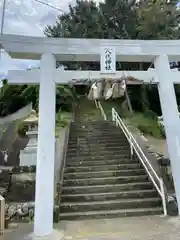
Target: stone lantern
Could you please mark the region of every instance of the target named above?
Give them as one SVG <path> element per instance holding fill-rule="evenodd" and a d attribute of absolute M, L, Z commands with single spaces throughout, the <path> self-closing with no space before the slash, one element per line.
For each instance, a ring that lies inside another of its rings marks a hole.
<path fill-rule="evenodd" d="M 24 124 L 26 125 L 28 130 L 26 133 L 29 139 L 29 141 L 25 149 L 20 152 L 20 166 L 32 166 L 36 165 L 37 151 L 38 130 L 38 118 L 36 115 L 36 111 L 34 110 L 33 109 L 30 115 L 27 119 L 24 120 Z"/>

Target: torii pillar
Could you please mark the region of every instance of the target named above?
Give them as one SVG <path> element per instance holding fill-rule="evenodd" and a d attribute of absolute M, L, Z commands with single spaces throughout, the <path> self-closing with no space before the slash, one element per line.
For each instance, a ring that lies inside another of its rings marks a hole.
<path fill-rule="evenodd" d="M 173 80 L 173 76 L 169 65 L 169 61 L 168 56 L 164 54 L 159 56 L 155 59 L 154 63 L 156 70 L 157 76 L 159 81 L 158 88 L 160 101 L 163 117 L 166 135 L 168 150 L 170 158 L 174 183 L 177 201 L 178 205 L 178 211 L 180 216 L 180 121 L 175 92 L 174 87 Z"/>
<path fill-rule="evenodd" d="M 38 134 L 37 159 L 36 181 L 35 202 L 34 233 L 35 237 L 42 237 L 47 235 L 52 235 L 53 229 L 53 215 L 54 195 L 53 191 L 54 181 L 54 170 L 55 148 L 55 112 L 56 90 L 55 78 L 56 64 L 56 60 L 54 55 L 45 53 L 41 56 L 40 71 L 40 83 L 39 106 L 39 111 Z"/>

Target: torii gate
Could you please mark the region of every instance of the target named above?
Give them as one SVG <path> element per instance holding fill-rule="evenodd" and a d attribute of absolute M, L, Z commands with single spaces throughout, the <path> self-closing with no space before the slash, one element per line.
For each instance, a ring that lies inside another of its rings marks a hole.
<path fill-rule="evenodd" d="M 36 189 L 34 233 L 37 236 L 45 236 L 51 234 L 53 230 L 53 194 L 54 172 L 55 138 L 55 83 L 62 83 L 66 84 L 71 79 L 90 78 L 118 78 L 123 75 L 123 72 L 116 72 L 115 65 L 115 61 L 132 62 L 153 62 L 156 70 L 144 72 L 139 71 L 129 72 L 129 75 L 150 82 L 154 79 L 154 83 L 158 84 L 159 93 L 165 128 L 167 139 L 168 149 L 170 157 L 177 199 L 179 210 L 180 208 L 180 176 L 179 172 L 180 166 L 180 154 L 179 150 L 180 138 L 180 122 L 173 83 L 180 83 L 180 74 L 171 70 L 169 66 L 169 61 L 180 61 L 180 40 L 147 41 L 139 40 L 115 40 L 83 39 L 60 39 L 37 37 L 31 37 L 12 35 L 2 35 L 0 38 L 0 43 L 12 58 L 25 59 L 40 59 L 40 70 L 22 71 L 10 71 L 8 76 L 10 84 L 19 84 L 40 83 L 39 112 L 38 146 L 37 155 Z M 61 61 L 101 61 L 101 71 L 91 71 L 62 71 L 56 68 L 56 60 Z"/>

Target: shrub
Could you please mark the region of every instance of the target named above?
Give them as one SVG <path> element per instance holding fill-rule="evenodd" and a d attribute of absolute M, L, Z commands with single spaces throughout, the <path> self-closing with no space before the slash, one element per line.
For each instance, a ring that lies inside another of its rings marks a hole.
<path fill-rule="evenodd" d="M 138 129 L 144 134 L 150 135 L 157 138 L 161 138 L 162 136 L 159 126 L 153 123 L 152 124 L 142 125 L 138 125 Z"/>

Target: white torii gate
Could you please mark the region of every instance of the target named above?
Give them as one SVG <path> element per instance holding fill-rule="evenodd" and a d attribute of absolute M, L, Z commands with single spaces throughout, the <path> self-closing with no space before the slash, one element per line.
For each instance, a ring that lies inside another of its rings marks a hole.
<path fill-rule="evenodd" d="M 41 237 L 52 234 L 53 228 L 53 194 L 54 172 L 55 136 L 55 83 L 67 83 L 70 79 L 87 78 L 100 78 L 105 77 L 116 78 L 123 76 L 124 72 L 115 72 L 115 61 L 128 62 L 154 62 L 155 71 L 140 72 L 140 71 L 129 72 L 129 74 L 140 79 L 144 79 L 148 82 L 154 79 L 154 83 L 158 84 L 159 93 L 165 128 L 167 139 L 168 149 L 170 157 L 177 199 L 179 210 L 180 208 L 180 176 L 179 172 L 180 166 L 180 156 L 179 152 L 180 134 L 180 122 L 173 83 L 180 83 L 179 72 L 170 71 L 169 61 L 180 61 L 180 40 L 163 41 L 121 40 L 75 39 L 57 39 L 51 38 L 29 37 L 13 35 L 2 35 L 0 38 L 0 43 L 12 58 L 25 59 L 40 59 L 40 70 L 22 71 L 9 71 L 9 83 L 19 84 L 40 83 L 39 110 L 38 146 L 37 155 L 36 189 L 35 204 L 35 211 L 34 234 Z M 56 70 L 56 60 L 61 61 L 101 61 L 101 72 L 77 71 L 66 71 Z M 110 53 L 105 53 L 107 49 Z"/>

